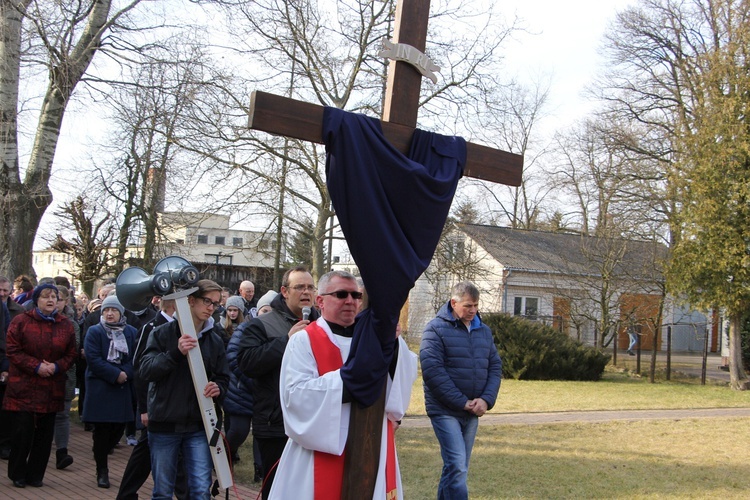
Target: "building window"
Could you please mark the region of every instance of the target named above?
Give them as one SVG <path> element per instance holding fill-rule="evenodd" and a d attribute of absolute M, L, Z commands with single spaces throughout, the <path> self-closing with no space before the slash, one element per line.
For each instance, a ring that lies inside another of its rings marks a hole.
<path fill-rule="evenodd" d="M 218 245 L 224 245 L 225 243 L 225 237 L 223 236 L 215 236 L 215 244 Z"/>
<path fill-rule="evenodd" d="M 199 235 L 198 234 L 197 239 L 198 244 L 208 244 L 208 236 L 206 235 Z"/>
<path fill-rule="evenodd" d="M 538 312 L 538 305 L 539 299 L 530 297 L 515 297 L 514 302 L 514 315 L 527 317 L 531 319 L 536 319 Z"/>
<path fill-rule="evenodd" d="M 179 245 L 183 245 L 184 243 L 184 239 L 183 239 L 179 238 L 181 239 L 176 239 L 175 243 Z"/>
<path fill-rule="evenodd" d="M 242 247 L 243 243 L 243 238 L 241 237 L 233 237 L 232 240 L 232 245 L 235 247 Z"/>

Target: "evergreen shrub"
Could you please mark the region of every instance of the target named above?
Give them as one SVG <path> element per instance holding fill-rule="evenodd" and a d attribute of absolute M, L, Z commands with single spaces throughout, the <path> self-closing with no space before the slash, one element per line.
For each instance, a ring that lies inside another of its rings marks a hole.
<path fill-rule="evenodd" d="M 599 380 L 611 356 L 600 352 L 593 347 L 589 347 L 550 327 L 537 322 L 505 314 L 483 315 L 482 319 L 493 331 L 494 339 L 503 363 L 503 377 L 521 380 L 559 380 L 592 381 Z"/>

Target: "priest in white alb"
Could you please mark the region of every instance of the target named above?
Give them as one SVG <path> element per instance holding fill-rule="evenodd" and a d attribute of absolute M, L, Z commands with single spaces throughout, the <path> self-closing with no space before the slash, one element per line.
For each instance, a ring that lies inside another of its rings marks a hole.
<path fill-rule="evenodd" d="M 321 313 L 321 318 L 290 338 L 281 366 L 280 391 L 286 433 L 290 438 L 283 453 L 269 498 L 279 500 L 319 500 L 340 498 L 344 469 L 343 465 L 350 418 L 351 396 L 345 389 L 339 370 L 349 357 L 355 321 L 362 299 L 355 277 L 346 272 L 335 271 L 325 274 L 319 281 L 316 301 Z M 403 499 L 403 493 L 394 442 L 394 431 L 409 405 L 412 385 L 417 375 L 417 356 L 409 350 L 404 340 L 399 337 L 388 371 L 379 464 L 373 499 Z"/>

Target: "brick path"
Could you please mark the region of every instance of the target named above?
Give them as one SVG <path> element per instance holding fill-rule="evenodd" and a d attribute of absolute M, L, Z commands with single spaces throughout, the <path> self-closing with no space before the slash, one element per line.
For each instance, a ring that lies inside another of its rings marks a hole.
<path fill-rule="evenodd" d="M 0 499 L 66 500 L 81 499 L 91 500 L 96 499 L 115 499 L 125 467 L 133 448 L 122 442 L 109 457 L 109 476 L 111 484 L 110 490 L 96 487 L 96 470 L 93 457 L 91 432 L 84 432 L 82 425 L 72 423 L 69 447 L 69 452 L 74 459 L 74 464 L 63 470 L 56 470 L 55 465 L 55 449 L 54 444 L 42 488 L 27 487 L 22 489 L 13 487 L 11 482 L 7 477 L 7 461 L 0 462 Z M 237 500 L 255 500 L 260 493 L 256 485 L 236 485 L 236 491 L 230 490 L 229 498 Z M 150 478 L 139 491 L 139 498 L 150 499 L 153 483 Z M 218 498 L 225 499 L 225 493 L 223 489 Z"/>

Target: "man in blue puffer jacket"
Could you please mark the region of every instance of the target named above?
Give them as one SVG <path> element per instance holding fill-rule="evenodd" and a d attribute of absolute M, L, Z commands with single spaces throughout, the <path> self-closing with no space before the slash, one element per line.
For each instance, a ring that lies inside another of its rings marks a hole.
<path fill-rule="evenodd" d="M 426 408 L 441 449 L 441 454 L 444 464 L 438 490 L 437 499 L 461 500 L 468 499 L 467 476 L 471 452 L 478 425 L 478 418 L 494 406 L 501 382 L 502 363 L 494 344 L 492 332 L 482 321 L 478 313 L 479 292 L 475 285 L 467 281 L 455 285 L 452 290 L 451 299 L 439 310 L 437 315 L 426 327 L 422 337 L 420 353 Z"/>

